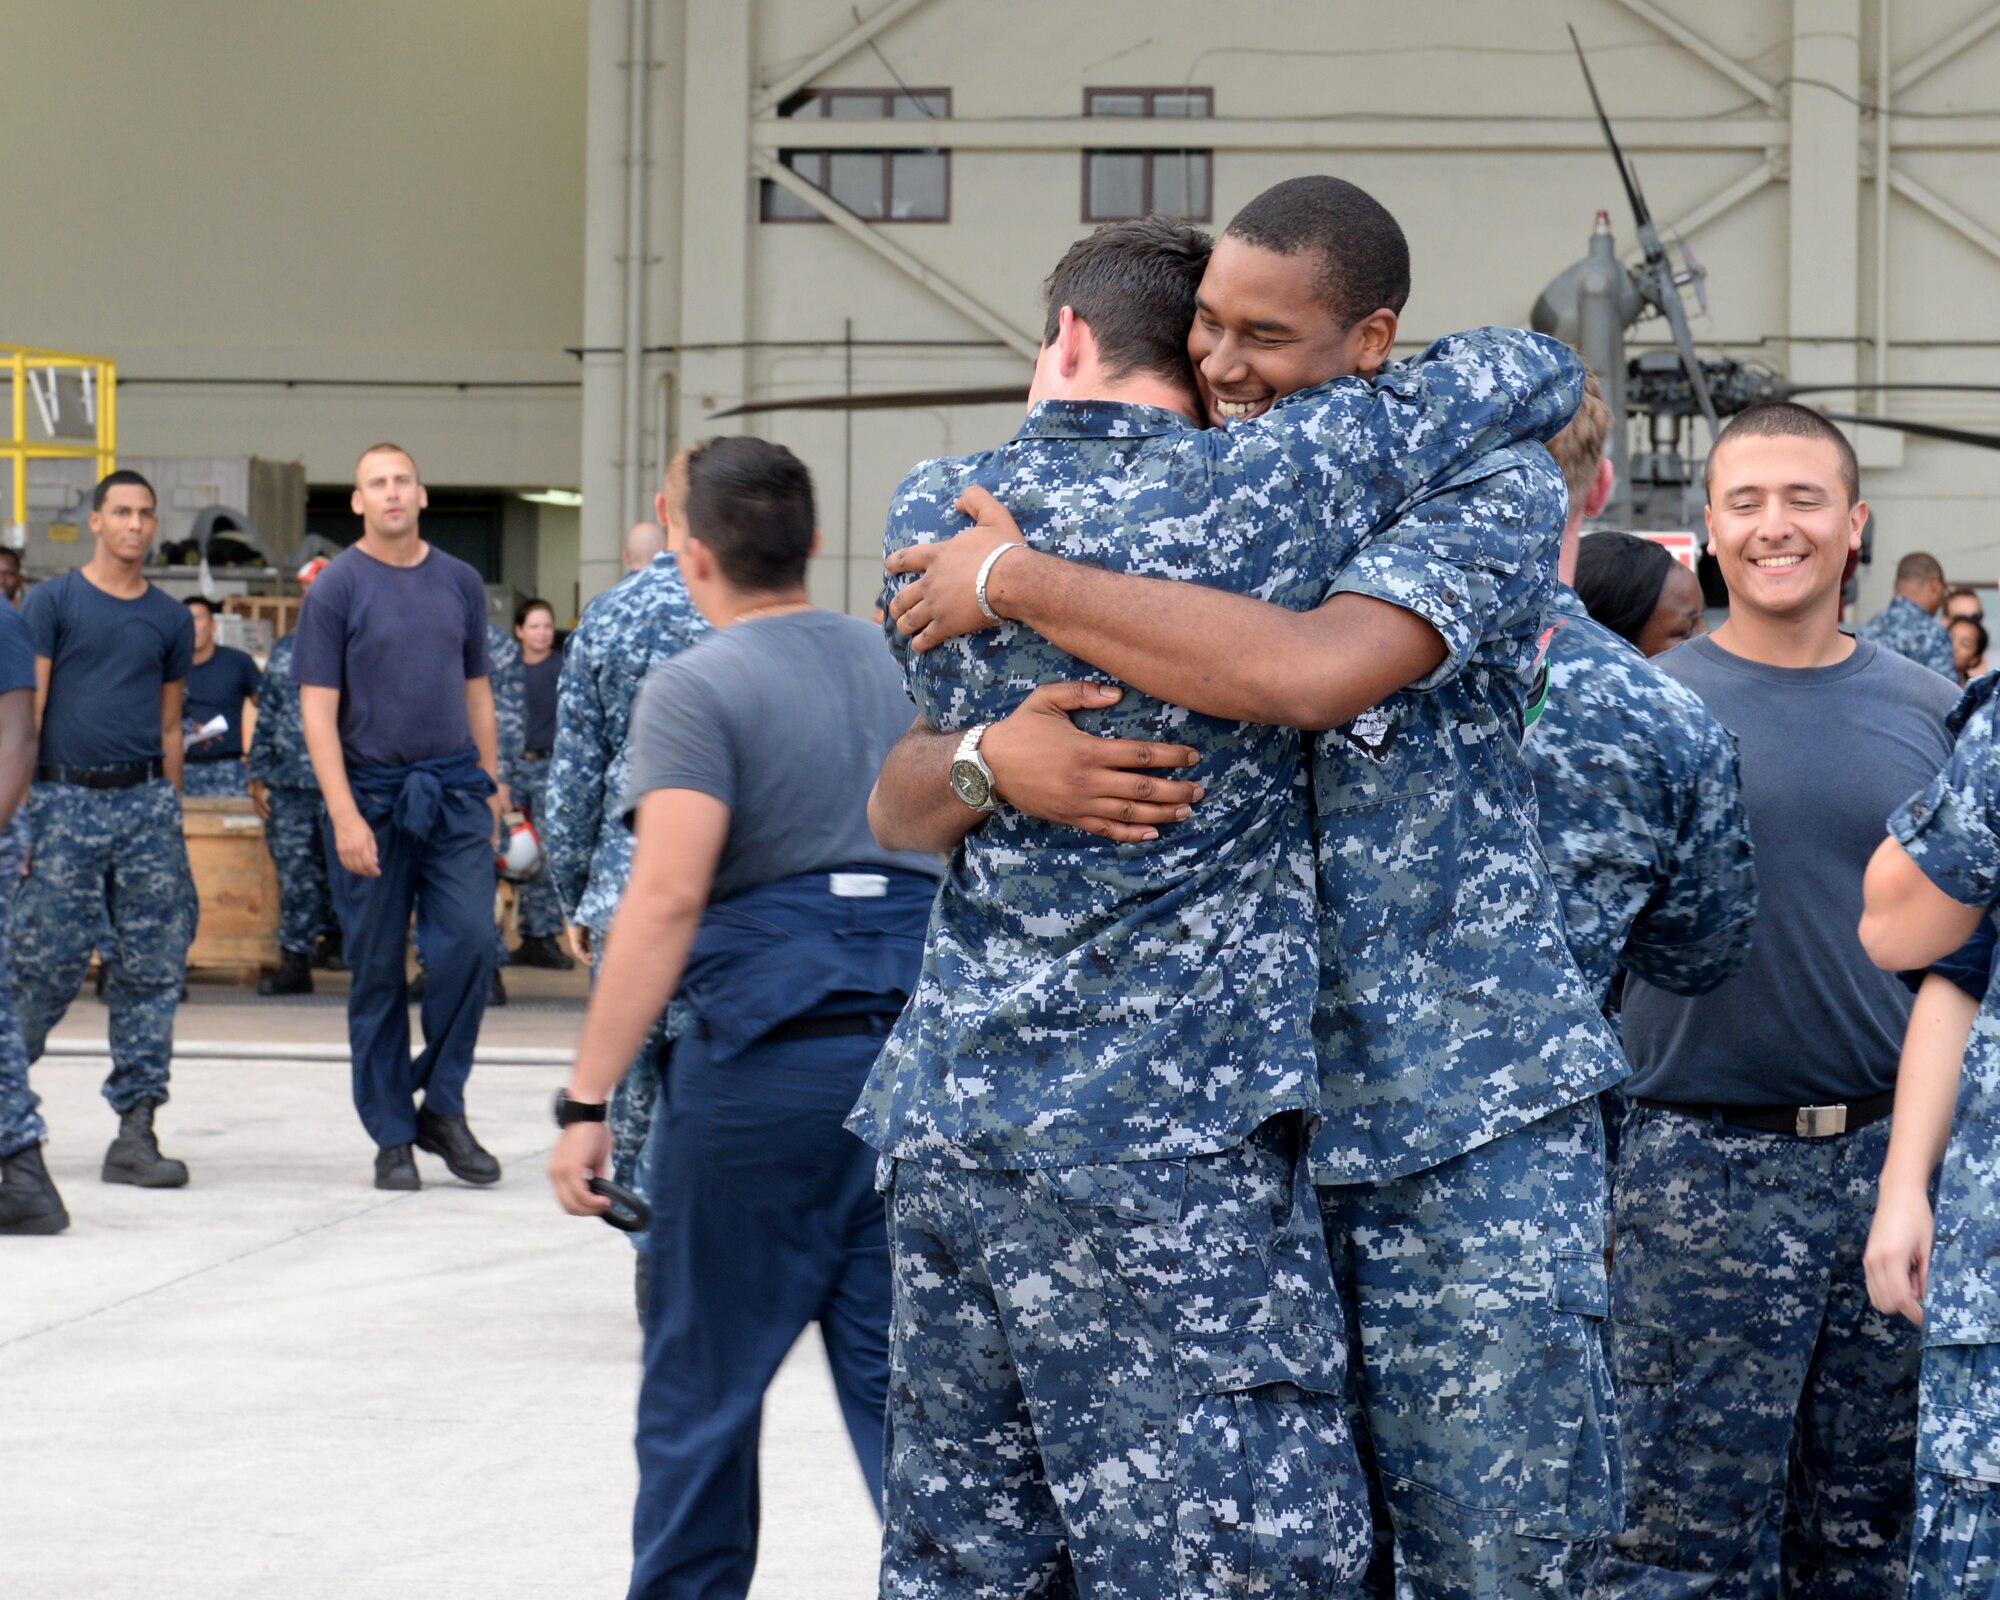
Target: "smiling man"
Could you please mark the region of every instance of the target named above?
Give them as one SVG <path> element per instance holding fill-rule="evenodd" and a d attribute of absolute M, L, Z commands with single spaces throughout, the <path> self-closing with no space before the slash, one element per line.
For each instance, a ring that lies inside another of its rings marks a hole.
<path fill-rule="evenodd" d="M 1840 577 L 1866 520 L 1853 448 L 1830 422 L 1799 405 L 1771 404 L 1741 412 L 1722 433 L 1707 462 L 1709 535 L 1731 595 L 1728 622 L 1655 662 L 1694 691 L 1737 738 L 1761 901 L 1751 954 L 1742 971 L 1703 997 L 1679 997 L 1635 977 L 1625 992 L 1623 1037 L 1635 1071 L 1614 1181 L 1613 1355 L 1623 1429 L 1629 1515 L 1593 1592 L 1609 1597 L 1749 1593 L 1775 1488 L 1782 1488 L 1784 1592 L 1815 1597 L 1901 1594 L 1912 1512 L 1918 1342 L 1913 1329 L 1870 1308 L 1860 1264 L 1888 1135 L 1892 1088 L 1911 999 L 1894 975 L 1875 969 L 1857 938 L 1864 872 L 1891 812 L 1944 765 L 1953 689 L 1939 675 L 1838 628 Z"/>

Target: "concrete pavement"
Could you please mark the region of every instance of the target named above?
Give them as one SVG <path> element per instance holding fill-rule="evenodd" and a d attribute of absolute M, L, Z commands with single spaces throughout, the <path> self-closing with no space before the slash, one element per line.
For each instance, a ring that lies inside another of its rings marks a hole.
<path fill-rule="evenodd" d="M 96 1171 L 115 1122 L 98 1094 L 104 1063 L 48 1057 L 32 1076 L 53 1131 L 47 1157 L 74 1220 L 64 1236 L 0 1240 L 0 1587 L 9 1600 L 456 1600 L 623 1595 L 634 1480 L 629 1441 L 638 1368 L 629 1246 L 609 1229 L 560 1214 L 540 1169 L 555 1136 L 546 1112 L 559 1068 L 480 1066 L 470 1088 L 472 1123 L 508 1170 L 496 1190 L 463 1187 L 420 1153 L 425 1190 L 391 1197 L 370 1187 L 372 1151 L 352 1116 L 344 1064 L 178 1061 L 162 1144 L 194 1170 L 187 1190 L 153 1193 L 101 1184 Z M 782 1372 L 765 1415 L 762 1553 L 754 1600 L 849 1600 L 872 1593 L 877 1530 L 813 1336 L 809 1332 Z M 199 985 L 177 1028 L 179 1038 L 338 1039 L 340 1009 L 204 1003 Z M 519 992 L 561 981 L 534 1009 L 493 1013 L 481 1044 L 568 1045 L 580 1018 L 572 984 L 537 973 Z M 62 1034 L 102 1038 L 103 1012 L 82 999 Z"/>

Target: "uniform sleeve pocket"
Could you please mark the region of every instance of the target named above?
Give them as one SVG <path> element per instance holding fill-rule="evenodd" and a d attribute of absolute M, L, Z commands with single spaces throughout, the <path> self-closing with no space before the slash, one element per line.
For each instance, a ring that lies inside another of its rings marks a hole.
<path fill-rule="evenodd" d="M 1556 1255 L 1556 1311 L 1601 1319 L 1609 1313 L 1608 1269 L 1603 1254 L 1596 1251 L 1582 1252 L 1561 1252 Z"/>
<path fill-rule="evenodd" d="M 1924 1351 L 1917 1459 L 1917 1470 L 1968 1481 L 2000 1485 L 2000 1347 L 1986 1345 L 1934 1346 Z"/>

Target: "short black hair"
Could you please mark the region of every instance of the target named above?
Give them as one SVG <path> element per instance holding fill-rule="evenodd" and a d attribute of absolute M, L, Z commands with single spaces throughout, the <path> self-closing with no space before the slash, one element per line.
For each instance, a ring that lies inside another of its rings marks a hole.
<path fill-rule="evenodd" d="M 517 606 L 514 617 L 514 625 L 517 629 L 523 625 L 530 614 L 537 610 L 543 610 L 548 612 L 553 623 L 554 617 L 554 610 L 551 603 L 539 597 L 533 597 L 521 601 Z"/>
<path fill-rule="evenodd" d="M 1046 314 L 1042 343 L 1046 346 L 1058 338 L 1060 309 L 1066 306 L 1091 329 L 1107 377 L 1116 381 L 1138 371 L 1164 376 L 1194 392 L 1194 378 L 1187 352 L 1187 335 L 1195 315 L 1196 294 L 1213 245 L 1209 234 L 1183 221 L 1158 216 L 1106 224 L 1070 246 L 1043 285 Z"/>
<path fill-rule="evenodd" d="M 1894 581 L 1899 585 L 1904 583 L 1917 584 L 1943 583 L 1945 576 L 1942 566 L 1934 556 L 1923 552 L 1913 552 L 1901 558 L 1896 567 Z"/>
<path fill-rule="evenodd" d="M 1990 634 L 1980 619 L 1971 617 L 1961 617 L 1948 620 L 1947 631 L 1953 628 L 1969 626 L 1976 630 L 1977 641 L 1976 658 L 1983 658 L 1990 647 Z"/>
<path fill-rule="evenodd" d="M 1588 534 L 1579 543 L 1574 586 L 1591 618 L 1635 645 L 1657 607 L 1664 584 L 1676 561 L 1659 542 L 1621 531 L 1609 530 Z"/>
<path fill-rule="evenodd" d="M 1308 175 L 1281 181 L 1249 201 L 1228 224 L 1224 235 L 1284 256 L 1312 250 L 1322 261 L 1316 289 L 1341 328 L 1350 327 L 1379 309 L 1401 313 L 1410 292 L 1410 260 L 1407 238 L 1387 209 L 1356 185 L 1328 175 Z"/>
<path fill-rule="evenodd" d="M 111 489 L 121 486 L 143 487 L 152 498 L 157 509 L 158 497 L 153 485 L 141 474 L 129 469 L 119 469 L 104 476 L 94 488 L 91 500 L 92 512 L 101 512 Z"/>
<path fill-rule="evenodd" d="M 10 546 L 0 545 L 0 556 L 12 560 L 18 572 L 23 566 L 21 555 L 19 551 Z"/>
<path fill-rule="evenodd" d="M 1858 459 L 1850 441 L 1836 425 L 1820 413 L 1796 402 L 1774 401 L 1750 406 L 1729 419 L 1712 445 L 1704 469 L 1704 485 L 1712 497 L 1713 463 L 1722 444 L 1734 437 L 1799 437 L 1819 440 L 1833 445 L 1839 458 L 1839 469 L 1850 507 L 1860 500 Z"/>
<path fill-rule="evenodd" d="M 738 591 L 763 594 L 803 583 L 817 525 L 813 486 L 807 466 L 786 447 L 751 435 L 716 437 L 694 448 L 688 460 L 689 487 L 687 513 L 690 536 L 701 541 L 714 557 L 724 579 Z"/>
<path fill-rule="evenodd" d="M 185 604 L 190 608 L 201 607 L 206 611 L 211 619 L 216 615 L 216 608 L 206 597 L 199 595 L 186 596 Z"/>

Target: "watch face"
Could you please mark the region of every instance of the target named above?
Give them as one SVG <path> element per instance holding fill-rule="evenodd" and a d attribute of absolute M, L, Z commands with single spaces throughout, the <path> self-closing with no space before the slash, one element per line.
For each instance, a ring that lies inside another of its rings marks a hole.
<path fill-rule="evenodd" d="M 986 809 L 991 802 L 991 787 L 989 779 L 978 763 L 967 760 L 954 762 L 951 768 L 950 781 L 954 791 L 964 804 L 974 809 Z"/>

